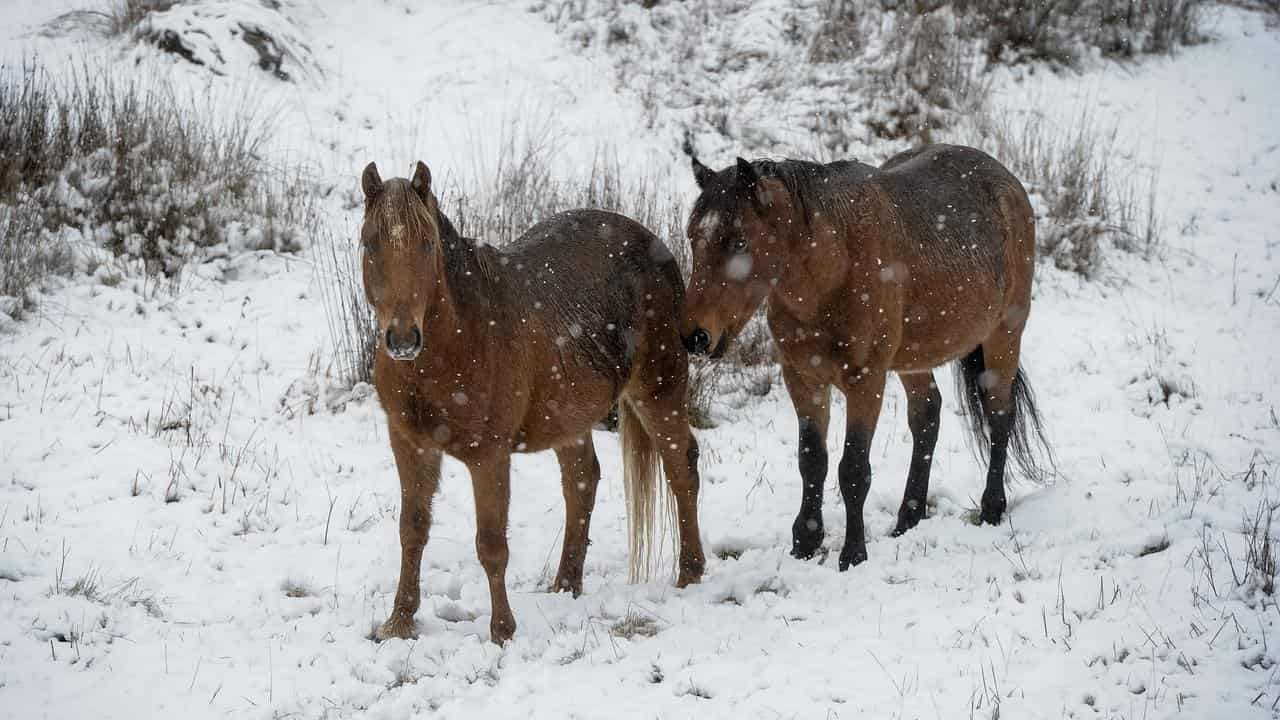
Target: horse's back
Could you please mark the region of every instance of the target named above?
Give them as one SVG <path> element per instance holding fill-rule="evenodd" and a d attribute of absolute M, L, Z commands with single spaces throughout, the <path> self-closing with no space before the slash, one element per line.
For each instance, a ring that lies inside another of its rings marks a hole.
<path fill-rule="evenodd" d="M 988 154 L 971 147 L 937 144 L 909 150 L 885 161 L 876 180 L 894 205 L 904 231 L 903 250 L 1004 284 L 1008 277 L 1030 268 L 1034 253 L 1024 252 L 1023 243 L 1034 241 L 1032 210 L 1024 188 L 1009 170 Z"/>
<path fill-rule="evenodd" d="M 562 212 L 535 224 L 507 248 L 505 255 L 532 265 L 553 264 L 572 268 L 590 279 L 594 276 L 628 270 L 638 274 L 656 273 L 663 280 L 680 284 L 679 270 L 669 249 L 650 231 L 638 222 L 617 213 L 593 209 L 579 209 Z"/>
<path fill-rule="evenodd" d="M 881 183 L 920 205 L 962 208 L 970 208 L 985 202 L 994 202 L 1007 195 L 1028 204 L 1024 187 L 1005 166 L 987 153 L 972 147 L 946 144 L 931 144 L 908 150 L 892 157 L 881 166 Z"/>
<path fill-rule="evenodd" d="M 499 255 L 517 309 L 532 331 L 549 333 L 561 339 L 563 349 L 579 347 L 580 355 L 601 373 L 623 379 L 630 373 L 630 349 L 646 333 L 676 321 L 683 301 L 683 283 L 673 255 L 654 234 L 635 221 L 615 213 L 597 210 L 571 210 L 551 217 L 534 225 Z"/>

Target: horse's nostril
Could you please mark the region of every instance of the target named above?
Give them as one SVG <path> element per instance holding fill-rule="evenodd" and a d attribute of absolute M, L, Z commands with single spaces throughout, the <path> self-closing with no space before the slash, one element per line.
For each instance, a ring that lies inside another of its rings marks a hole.
<path fill-rule="evenodd" d="M 701 355 L 707 353 L 710 347 L 710 336 L 704 329 L 697 329 L 685 339 L 685 345 L 687 350 L 691 353 Z"/>
<path fill-rule="evenodd" d="M 422 348 L 422 336 L 419 328 L 413 327 L 410 332 L 403 335 L 397 335 L 394 329 L 387 329 L 385 337 L 385 347 L 391 355 L 399 359 L 405 359 L 416 355 Z"/>

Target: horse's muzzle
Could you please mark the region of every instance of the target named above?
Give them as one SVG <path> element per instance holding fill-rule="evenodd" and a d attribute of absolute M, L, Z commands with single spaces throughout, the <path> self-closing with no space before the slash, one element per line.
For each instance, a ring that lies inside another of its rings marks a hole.
<path fill-rule="evenodd" d="M 417 327 L 413 327 L 409 332 L 398 336 L 393 329 L 388 329 L 385 336 L 385 346 L 389 355 L 395 360 L 404 361 L 410 361 L 415 359 L 422 349 L 422 337 L 421 332 Z"/>

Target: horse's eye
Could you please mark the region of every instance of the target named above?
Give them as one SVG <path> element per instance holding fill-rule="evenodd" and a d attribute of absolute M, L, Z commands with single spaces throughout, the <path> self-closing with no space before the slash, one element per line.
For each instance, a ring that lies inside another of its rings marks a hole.
<path fill-rule="evenodd" d="M 746 238 L 742 236 L 737 236 L 732 242 L 732 248 L 735 253 L 743 253 L 747 251 L 748 244 Z"/>

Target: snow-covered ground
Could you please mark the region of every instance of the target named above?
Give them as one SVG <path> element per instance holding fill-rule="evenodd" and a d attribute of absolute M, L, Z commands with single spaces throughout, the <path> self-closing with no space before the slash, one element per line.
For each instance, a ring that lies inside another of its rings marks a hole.
<path fill-rule="evenodd" d="M 520 630 L 504 649 L 488 643 L 488 591 L 473 549 L 474 518 L 464 469 L 448 462 L 426 555 L 420 639 L 374 644 L 368 633 L 388 613 L 398 574 L 397 483 L 379 407 L 370 396 L 328 397 L 341 411 L 308 408 L 328 333 L 312 257 L 241 256 L 225 281 L 189 276 L 178 293 L 70 282 L 47 295 L 39 312 L 0 340 L 0 718 L 399 717 L 436 712 L 445 717 L 835 717 L 1204 718 L 1274 717 L 1280 704 L 1280 610 L 1247 569 L 1245 519 L 1280 500 L 1275 454 L 1280 448 L 1280 289 L 1280 35 L 1254 13 L 1216 8 L 1213 42 L 1138 64 L 1003 80 L 994 90 L 1012 109 L 1035 105 L 1067 127 L 1085 106 L 1118 125 L 1123 164 L 1160 171 L 1156 197 L 1166 245 L 1156 262 L 1116 253 L 1100 283 L 1042 266 L 1024 355 L 1056 448 L 1062 476 L 1051 487 L 1013 486 L 1009 523 L 996 529 L 970 522 L 983 479 L 949 401 L 934 466 L 930 517 L 905 537 L 889 538 L 910 455 L 903 396 L 892 382 L 875 444 L 868 526 L 870 561 L 849 572 L 788 557 L 790 524 L 799 501 L 794 416 L 780 387 L 763 399 L 725 398 L 716 428 L 703 432 L 702 526 L 711 557 L 701 586 L 627 585 L 621 471 L 615 436 L 597 434 L 603 476 L 583 597 L 547 593 L 564 521 L 557 467 L 550 453 L 516 459 L 508 582 Z M 581 168 L 605 144 L 636 166 L 662 172 L 681 163 L 671 138 L 649 132 L 637 94 L 615 89 L 613 69 L 599 57 L 584 57 L 520 2 L 351 2 L 283 3 L 316 68 L 286 85 L 251 67 L 220 76 L 143 51 L 144 66 L 189 86 L 249 97 L 277 118 L 280 157 L 300 158 L 347 197 L 368 159 L 400 174 L 419 156 L 443 174 L 475 172 L 506 122 L 545 128 L 559 138 L 566 173 Z M 87 53 L 131 65 L 138 51 L 81 34 L 33 35 L 39 24 L 77 3 L 11 2 L 0 25 L 5 60 L 36 51 L 55 69 Z M 845 517 L 832 478 L 826 505 L 827 546 L 841 545 Z M 331 222 L 342 231 L 358 220 L 334 197 Z"/>

